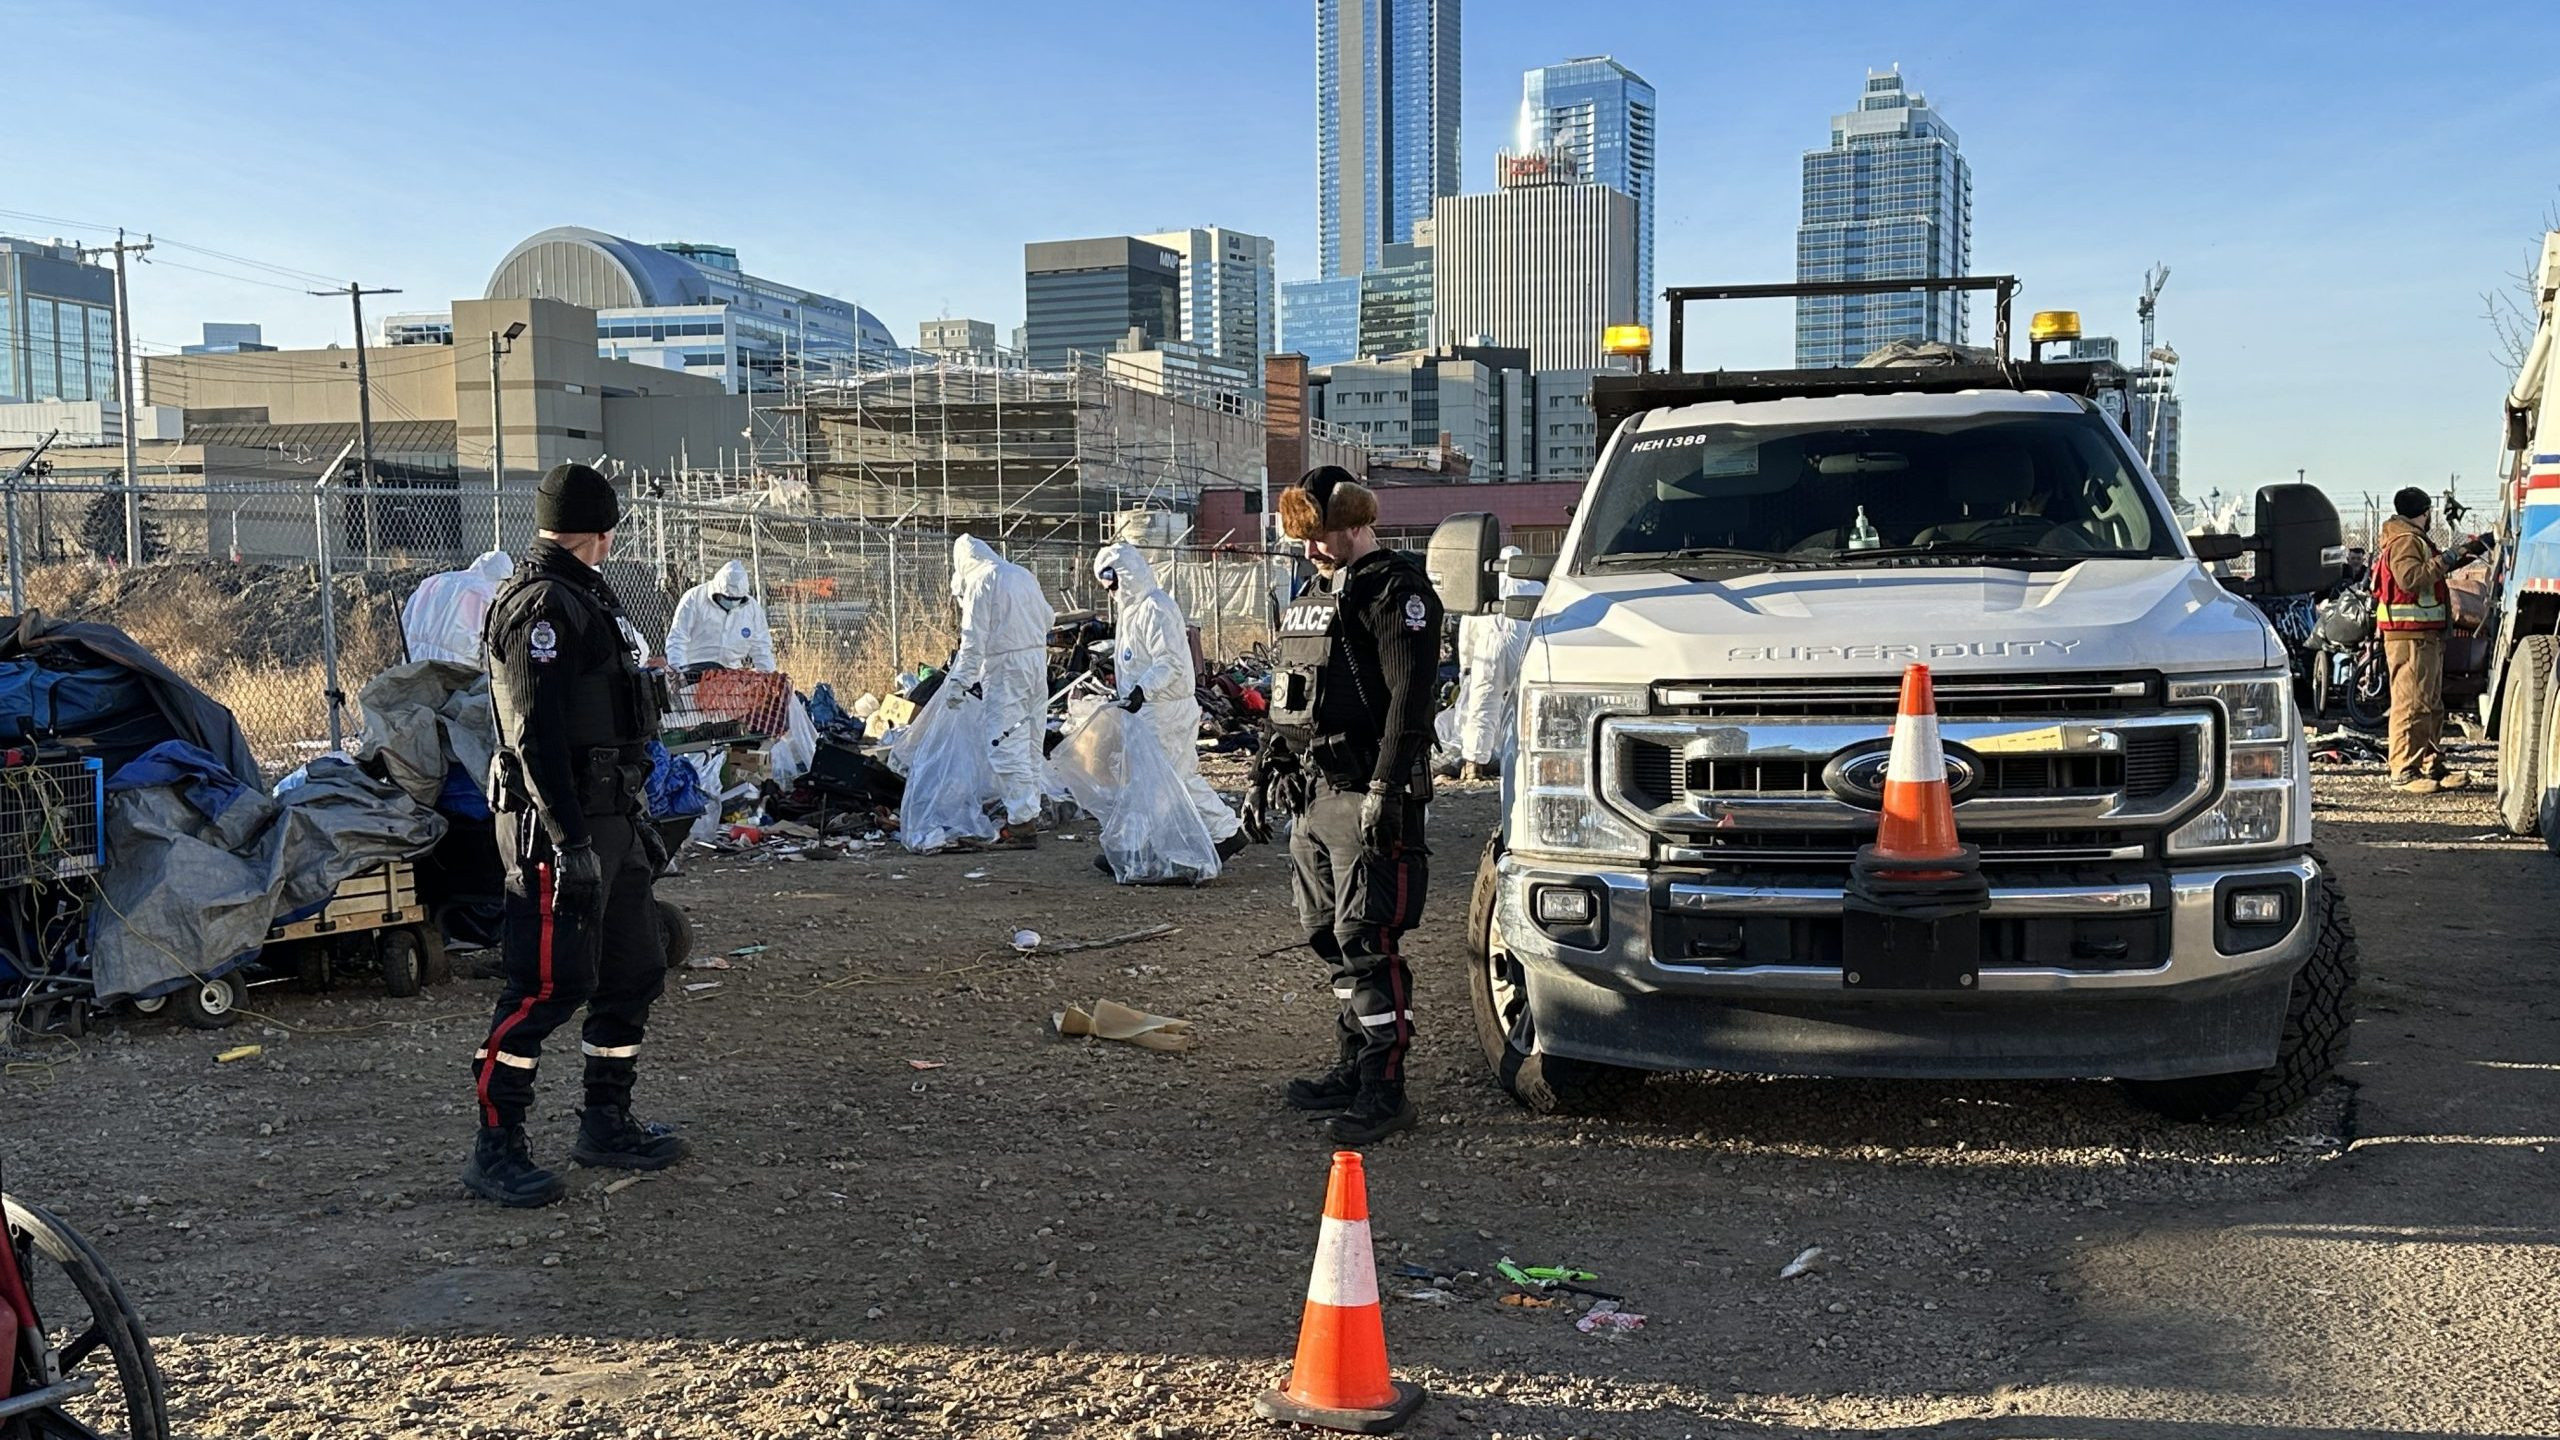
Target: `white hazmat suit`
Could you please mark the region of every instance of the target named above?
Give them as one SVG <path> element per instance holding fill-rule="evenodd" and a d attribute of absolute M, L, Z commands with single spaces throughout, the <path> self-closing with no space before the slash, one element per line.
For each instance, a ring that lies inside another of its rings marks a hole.
<path fill-rule="evenodd" d="M 513 561 L 505 552 L 493 551 L 481 555 L 466 569 L 434 574 L 421 581 L 403 609 L 403 628 L 411 662 L 438 660 L 478 666 L 482 663 L 482 634 L 484 617 L 497 592 L 512 575 Z"/>
<path fill-rule="evenodd" d="M 765 605 L 753 595 L 746 565 L 733 559 L 711 579 L 688 590 L 676 607 L 666 641 L 666 657 L 670 668 L 678 672 L 704 665 L 769 672 L 777 668 Z"/>
<path fill-rule="evenodd" d="M 1507 748 L 1515 725 L 1517 689 L 1532 622 L 1498 613 L 1462 617 L 1457 640 L 1462 683 L 1455 709 L 1457 749 L 1463 762 L 1481 767 L 1498 760 Z M 1503 599 L 1542 594 L 1543 585 L 1504 575 L 1498 591 Z"/>
<path fill-rule="evenodd" d="M 1240 820 L 1199 773 L 1197 742 L 1201 717 L 1186 621 L 1176 601 L 1164 590 L 1148 562 L 1134 545 L 1119 541 L 1100 550 L 1094 566 L 1097 579 L 1116 575 L 1115 679 L 1117 693 L 1124 701 L 1134 689 L 1145 694 L 1138 718 L 1147 721 L 1182 780 L 1201 821 L 1212 841 L 1224 841 L 1240 830 Z"/>
<path fill-rule="evenodd" d="M 1047 640 L 1056 616 L 1037 579 L 1029 571 L 1006 560 L 980 538 L 964 534 L 954 539 L 952 589 L 961 611 L 961 640 L 944 684 L 983 687 L 983 699 L 953 709 L 952 714 L 969 717 L 994 744 L 992 762 L 1008 825 L 1029 825 L 1037 820 L 1041 804 L 1047 699 Z"/>

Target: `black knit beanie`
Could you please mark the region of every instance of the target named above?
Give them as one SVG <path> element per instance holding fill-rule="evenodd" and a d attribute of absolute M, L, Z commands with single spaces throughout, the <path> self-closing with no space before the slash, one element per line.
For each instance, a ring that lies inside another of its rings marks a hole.
<path fill-rule="evenodd" d="M 610 481 L 588 465 L 568 461 L 553 467 L 543 475 L 537 490 L 535 527 L 557 534 L 604 533 L 616 529 L 620 516 L 619 500 Z"/>
<path fill-rule="evenodd" d="M 2434 507 L 2431 498 L 2425 490 L 2415 487 L 2401 489 L 2394 497 L 2394 511 L 2400 517 L 2415 520 L 2427 514 Z"/>

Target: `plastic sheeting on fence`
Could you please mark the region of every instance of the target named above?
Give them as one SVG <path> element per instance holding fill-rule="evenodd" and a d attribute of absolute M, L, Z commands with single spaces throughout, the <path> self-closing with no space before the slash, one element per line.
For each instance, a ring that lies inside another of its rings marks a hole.
<path fill-rule="evenodd" d="M 325 903 L 340 882 L 381 862 L 424 854 L 443 836 L 447 822 L 394 785 L 371 778 L 349 762 L 324 757 L 305 768 L 303 781 L 278 798 L 249 787 L 210 783 L 228 773 L 214 757 L 181 741 L 150 751 L 141 783 L 110 787 L 107 833 L 108 864 L 102 876 L 91 968 L 101 1002 L 165 992 L 231 968 L 260 950 L 275 919 Z"/>
<path fill-rule="evenodd" d="M 459 765 L 485 794 L 496 737 L 487 675 L 475 667 L 446 661 L 422 661 L 385 669 L 366 683 L 358 696 L 364 719 L 355 753 L 360 761 L 378 762 L 392 781 L 419 804 L 436 805 L 454 765 Z"/>
<path fill-rule="evenodd" d="M 1122 884 L 1199 883 L 1216 877 L 1221 866 L 1217 851 L 1186 786 L 1152 726 L 1115 705 L 1097 709 L 1083 725 L 1060 742 L 1049 758 L 1052 771 L 1082 806 L 1100 818 L 1099 844 L 1116 881 Z"/>
<path fill-rule="evenodd" d="M 997 837 L 999 827 L 986 808 L 998 796 L 985 701 L 970 698 L 963 687 L 942 684 L 891 745 L 907 774 L 907 788 L 899 813 L 901 842 L 908 850 L 923 854 L 963 841 L 989 842 Z"/>

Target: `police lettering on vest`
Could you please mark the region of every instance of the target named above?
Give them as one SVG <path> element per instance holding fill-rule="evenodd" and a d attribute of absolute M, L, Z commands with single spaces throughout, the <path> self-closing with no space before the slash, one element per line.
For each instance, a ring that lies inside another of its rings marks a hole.
<path fill-rule="evenodd" d="M 1302 746 L 1312 734 L 1318 711 L 1323 674 L 1330 659 L 1340 620 L 1340 599 L 1321 578 L 1284 609 L 1278 640 L 1278 661 L 1270 703 L 1270 722 L 1285 740 Z"/>

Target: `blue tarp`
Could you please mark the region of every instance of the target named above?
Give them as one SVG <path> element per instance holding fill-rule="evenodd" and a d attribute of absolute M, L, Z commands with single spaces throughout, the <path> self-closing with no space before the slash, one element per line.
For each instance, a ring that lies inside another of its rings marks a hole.
<path fill-rule="evenodd" d="M 171 740 L 154 747 L 119 770 L 103 787 L 109 796 L 128 790 L 168 786 L 176 788 L 186 801 L 208 820 L 218 820 L 248 788 L 211 755 L 187 742 Z"/>
<path fill-rule="evenodd" d="M 649 747 L 652 768 L 647 787 L 648 814 L 653 818 L 673 818 L 698 816 L 708 808 L 708 800 L 693 764 L 676 761 L 661 742 L 651 741 Z"/>

